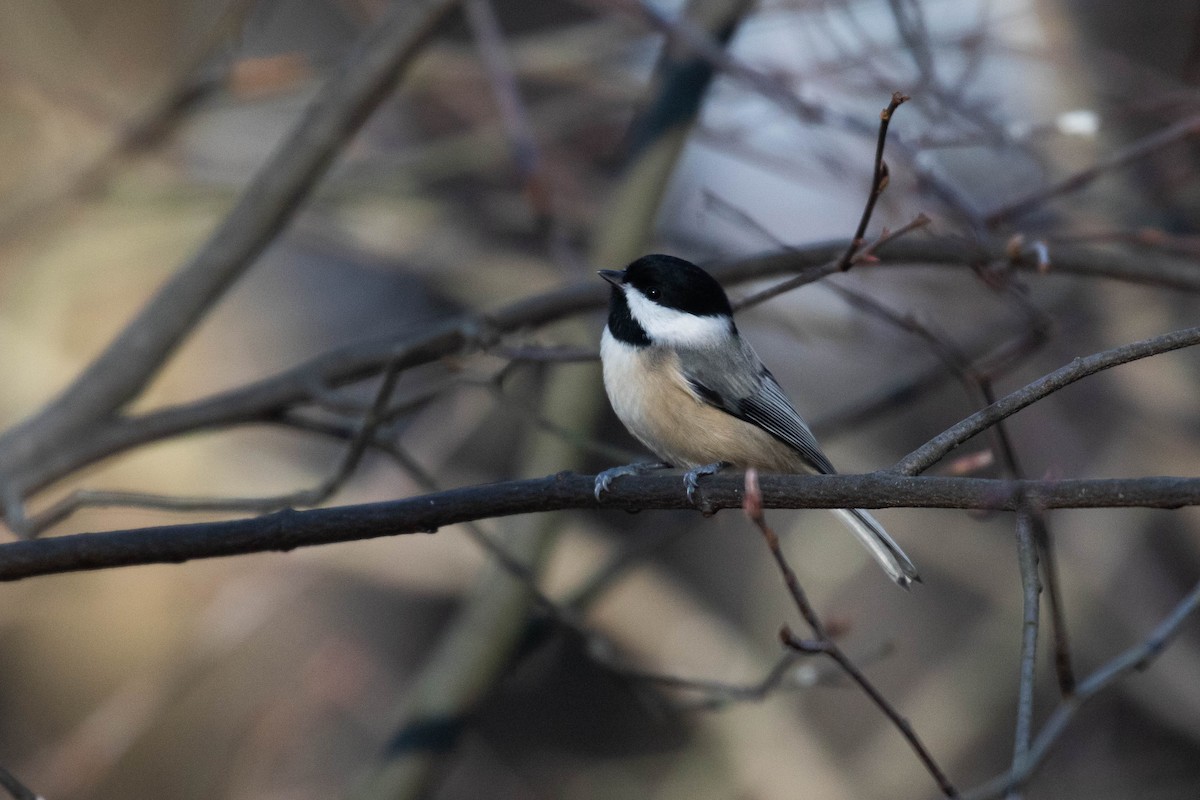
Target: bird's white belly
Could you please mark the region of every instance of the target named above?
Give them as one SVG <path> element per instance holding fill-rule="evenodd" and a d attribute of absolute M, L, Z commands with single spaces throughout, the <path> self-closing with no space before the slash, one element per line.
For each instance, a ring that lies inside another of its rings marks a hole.
<path fill-rule="evenodd" d="M 786 472 L 803 471 L 804 467 L 796 452 L 757 427 L 703 402 L 687 385 L 679 369 L 678 356 L 668 348 L 654 347 L 639 348 L 616 340 L 606 327 L 600 341 L 605 389 L 615 413 L 632 434 L 662 460 L 677 467 L 688 468 L 723 461 L 742 467 L 755 466 L 766 470 Z"/>

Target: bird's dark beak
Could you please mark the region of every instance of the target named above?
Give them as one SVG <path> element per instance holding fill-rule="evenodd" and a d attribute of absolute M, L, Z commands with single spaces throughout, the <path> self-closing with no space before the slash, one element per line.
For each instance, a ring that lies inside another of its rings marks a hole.
<path fill-rule="evenodd" d="M 624 272 L 622 271 L 610 270 L 599 270 L 598 273 L 603 279 L 611 284 L 615 287 L 619 287 L 623 284 Z"/>

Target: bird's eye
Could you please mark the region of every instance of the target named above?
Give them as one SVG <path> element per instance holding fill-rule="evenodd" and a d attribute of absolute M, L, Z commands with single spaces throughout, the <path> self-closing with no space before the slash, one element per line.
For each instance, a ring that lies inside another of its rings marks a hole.
<path fill-rule="evenodd" d="M 646 295 L 649 299 L 654 300 L 658 300 L 661 296 L 661 291 L 658 287 L 653 287 L 646 290 Z"/>

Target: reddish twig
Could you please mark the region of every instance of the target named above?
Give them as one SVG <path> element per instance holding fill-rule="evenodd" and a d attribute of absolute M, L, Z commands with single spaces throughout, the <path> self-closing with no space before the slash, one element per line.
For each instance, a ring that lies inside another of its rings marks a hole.
<path fill-rule="evenodd" d="M 958 793 L 909 723 L 877 689 L 831 637 L 803 590 L 795 573 L 783 553 L 777 535 L 766 521 L 763 509 L 763 500 L 756 469 L 746 470 L 743 510 L 762 534 L 782 575 L 796 607 L 814 635 L 815 639 L 800 639 L 785 624 L 779 634 L 784 645 L 798 653 L 827 655 L 861 688 L 899 730 L 946 797 L 958 797 Z"/>
<path fill-rule="evenodd" d="M 883 157 L 890 121 L 897 108 L 910 98 L 899 92 L 894 92 L 888 106 L 881 111 L 878 132 L 872 184 L 855 233 L 841 255 L 827 267 L 829 273 L 846 271 L 862 260 L 872 257 L 875 250 L 893 240 L 929 224 L 930 220 L 923 212 L 902 228 L 894 232 L 884 231 L 876 242 L 866 250 L 862 250 L 868 226 L 878 200 L 889 183 L 889 170 Z M 779 283 L 741 299 L 735 306 L 739 309 L 759 304 L 811 281 L 811 277 L 806 273 Z M 744 219 L 749 219 L 749 215 L 734 209 Z M 755 225 L 759 230 L 765 232 L 762 227 Z"/>
<path fill-rule="evenodd" d="M 892 117 L 897 108 L 911 98 L 898 91 L 893 93 L 890 103 L 881 113 L 877 141 L 873 176 L 871 188 L 857 228 L 850 245 L 839 261 L 839 271 L 848 270 L 852 265 L 854 255 L 863 243 L 870 220 L 876 204 L 889 182 L 889 169 L 883 157 L 888 128 Z"/>

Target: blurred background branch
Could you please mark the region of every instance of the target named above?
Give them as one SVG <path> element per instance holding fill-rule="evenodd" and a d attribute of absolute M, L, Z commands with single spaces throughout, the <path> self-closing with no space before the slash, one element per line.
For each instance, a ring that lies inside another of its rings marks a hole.
<path fill-rule="evenodd" d="M 23 784 L 14 776 L 6 770 L 0 767 L 0 784 L 11 797 L 15 800 L 40 800 L 38 795 Z"/>

